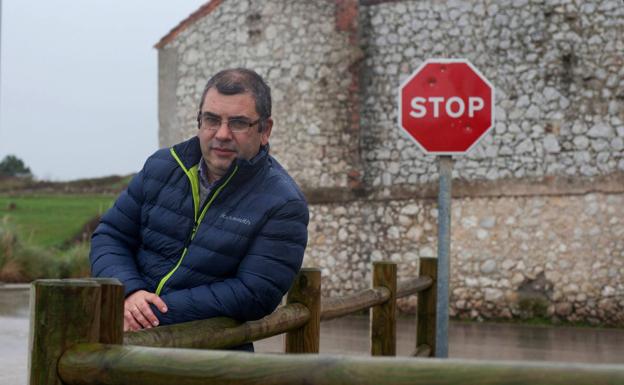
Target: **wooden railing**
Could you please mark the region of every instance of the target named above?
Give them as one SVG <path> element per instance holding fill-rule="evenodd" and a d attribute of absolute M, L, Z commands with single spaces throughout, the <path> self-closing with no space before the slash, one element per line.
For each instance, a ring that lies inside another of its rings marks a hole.
<path fill-rule="evenodd" d="M 280 334 L 286 333 L 284 352 L 289 353 L 318 353 L 320 340 L 319 322 L 345 316 L 372 308 L 371 325 L 371 355 L 394 355 L 396 350 L 396 331 L 395 308 L 396 298 L 404 297 L 412 294 L 421 293 L 420 300 L 424 303 L 435 303 L 435 259 L 421 259 L 421 269 L 431 275 L 405 280 L 397 284 L 395 263 L 377 262 L 373 264 L 373 281 L 372 288 L 342 297 L 328 298 L 321 298 L 321 278 L 319 269 L 302 269 L 287 296 L 287 304 L 279 308 L 272 314 L 260 320 L 242 323 L 222 317 L 154 328 L 124 334 L 124 344 L 139 346 L 217 349 L 235 346 Z M 422 311 L 420 324 L 421 331 L 419 340 L 421 346 L 414 351 L 422 355 L 429 355 L 435 345 L 435 315 Z"/>
<path fill-rule="evenodd" d="M 372 288 L 345 297 L 320 299 L 320 272 L 316 269 L 303 269 L 287 296 L 286 304 L 261 320 L 242 323 L 226 318 L 217 318 L 155 328 L 132 333 L 123 334 L 123 288 L 118 281 L 107 279 L 69 280 L 39 280 L 34 282 L 31 289 L 30 384 L 126 384 L 141 385 L 178 384 L 312 384 L 485 384 L 624 384 L 624 367 L 620 365 L 537 364 L 405 358 L 360 358 L 340 356 L 247 354 L 242 352 L 201 350 L 234 346 L 286 332 L 285 353 L 316 353 L 319 349 L 319 327 L 321 320 L 332 319 L 371 308 L 371 354 L 376 355 L 394 355 L 396 342 L 396 298 L 418 293 L 417 355 L 428 356 L 435 350 L 435 259 L 422 259 L 420 268 L 422 276 L 396 284 L 396 264 L 380 262 L 374 264 Z"/>

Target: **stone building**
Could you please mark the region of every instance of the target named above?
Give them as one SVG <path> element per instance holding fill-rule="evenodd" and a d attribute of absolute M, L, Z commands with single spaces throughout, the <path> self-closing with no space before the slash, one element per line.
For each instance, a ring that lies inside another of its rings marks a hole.
<path fill-rule="evenodd" d="M 496 87 L 496 128 L 468 155 L 456 158 L 454 169 L 451 264 L 451 315 L 466 318 L 500 318 L 540 316 L 563 320 L 624 325 L 624 5 L 619 0 L 467 0 L 211 0 L 177 26 L 156 45 L 159 55 L 159 144 L 164 147 L 194 135 L 198 99 L 207 78 L 223 67 L 243 66 L 253 68 L 268 80 L 274 96 L 272 151 L 301 185 L 310 203 L 309 245 L 304 264 L 322 268 L 325 295 L 336 295 L 369 286 L 369 262 L 384 259 L 400 262 L 400 277 L 416 274 L 418 258 L 436 256 L 436 193 L 437 169 L 434 157 L 424 155 L 397 126 L 397 86 L 428 57 L 468 58 Z M 409 309 L 413 304 L 406 300 L 402 308 Z"/>

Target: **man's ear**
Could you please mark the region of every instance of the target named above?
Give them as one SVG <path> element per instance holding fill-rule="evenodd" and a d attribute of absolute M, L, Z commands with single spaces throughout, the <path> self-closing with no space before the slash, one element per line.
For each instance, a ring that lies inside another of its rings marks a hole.
<path fill-rule="evenodd" d="M 263 131 L 259 134 L 261 134 L 261 143 L 263 146 L 267 144 L 268 144 L 273 125 L 273 121 L 270 117 L 265 120 L 264 125 Z"/>

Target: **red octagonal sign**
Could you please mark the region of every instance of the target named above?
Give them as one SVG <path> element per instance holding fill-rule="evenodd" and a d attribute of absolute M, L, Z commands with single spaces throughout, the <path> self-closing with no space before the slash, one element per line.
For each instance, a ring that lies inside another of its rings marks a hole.
<path fill-rule="evenodd" d="M 441 155 L 454 155 L 467 153 L 493 127 L 494 117 L 494 89 L 488 81 L 471 63 L 463 59 L 429 59 L 418 68 L 399 88 L 399 110 L 398 117 L 400 127 L 409 134 L 426 153 Z"/>

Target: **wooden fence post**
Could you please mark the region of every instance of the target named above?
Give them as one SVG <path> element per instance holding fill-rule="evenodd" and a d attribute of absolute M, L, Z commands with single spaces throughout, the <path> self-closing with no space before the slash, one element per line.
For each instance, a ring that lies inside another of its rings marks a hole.
<path fill-rule="evenodd" d="M 105 344 L 123 344 L 124 300 L 124 287 L 119 280 L 112 278 L 90 278 L 101 286 L 101 304 L 100 331 L 99 342 Z"/>
<path fill-rule="evenodd" d="M 320 342 L 320 325 L 321 303 L 321 274 L 320 269 L 312 268 L 302 268 L 287 296 L 287 303 L 300 303 L 306 306 L 310 313 L 310 319 L 303 327 L 287 333 L 285 337 L 285 353 L 318 353 Z"/>
<path fill-rule="evenodd" d="M 42 385 L 63 384 L 57 373 L 57 362 L 65 350 L 76 343 L 89 342 L 99 342 L 100 320 L 101 288 L 98 282 L 86 280 L 64 280 L 50 279 L 34 281 L 31 286 L 30 310 L 29 361 L 29 385 Z"/>
<path fill-rule="evenodd" d="M 371 314 L 370 330 L 371 340 L 371 355 L 376 356 L 392 356 L 396 355 L 396 303 L 397 277 L 397 264 L 390 262 L 385 262 L 381 261 L 373 263 L 373 269 L 372 284 L 373 288 L 384 287 L 390 291 L 390 298 L 383 304 L 372 307 Z"/>
<path fill-rule="evenodd" d="M 416 356 L 434 356 L 436 347 L 436 312 L 437 290 L 437 258 L 420 258 L 419 276 L 428 276 L 432 278 L 432 284 L 428 289 L 418 293 L 417 318 Z"/>

